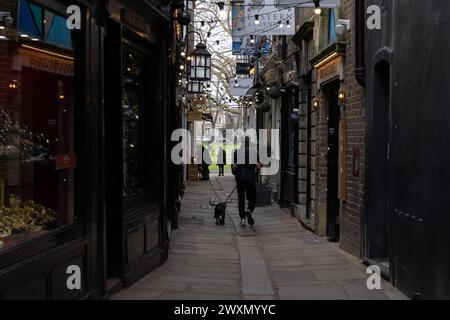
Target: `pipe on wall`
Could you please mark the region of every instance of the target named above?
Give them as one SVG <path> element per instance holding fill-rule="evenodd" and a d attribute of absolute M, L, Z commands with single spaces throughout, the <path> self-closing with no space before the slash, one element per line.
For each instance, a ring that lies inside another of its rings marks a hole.
<path fill-rule="evenodd" d="M 366 87 L 366 77 L 365 54 L 365 18 L 366 14 L 365 7 L 365 0 L 355 0 L 355 19 L 356 23 L 355 30 L 355 68 L 354 72 L 356 80 L 361 86 Z"/>

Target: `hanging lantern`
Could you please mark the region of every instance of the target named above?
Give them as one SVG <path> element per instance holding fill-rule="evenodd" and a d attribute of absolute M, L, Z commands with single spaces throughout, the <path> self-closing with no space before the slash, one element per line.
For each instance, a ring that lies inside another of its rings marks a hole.
<path fill-rule="evenodd" d="M 203 93 L 203 82 L 199 81 L 198 81 L 193 80 L 189 81 L 187 85 L 187 89 L 188 93 L 192 93 L 196 94 Z"/>
<path fill-rule="evenodd" d="M 184 10 L 177 16 L 177 20 L 181 25 L 185 26 L 189 24 L 191 20 L 191 18 L 189 14 L 186 10 Z"/>
<path fill-rule="evenodd" d="M 261 104 L 260 108 L 263 112 L 267 112 L 271 110 L 271 104 L 268 99 L 265 99 L 263 103 Z"/>
<path fill-rule="evenodd" d="M 211 81 L 211 55 L 207 49 L 205 44 L 201 42 L 201 43 L 197 44 L 196 48 L 191 55 L 191 60 L 190 79 L 200 81 Z"/>
<path fill-rule="evenodd" d="M 277 99 L 281 96 L 281 92 L 280 88 L 276 85 L 272 85 L 268 91 L 268 93 L 269 97 L 273 99 Z"/>

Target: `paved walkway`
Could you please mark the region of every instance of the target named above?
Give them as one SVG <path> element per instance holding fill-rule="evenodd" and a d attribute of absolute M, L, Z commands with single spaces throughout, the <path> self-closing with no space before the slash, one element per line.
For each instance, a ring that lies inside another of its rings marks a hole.
<path fill-rule="evenodd" d="M 367 290 L 365 269 L 358 259 L 339 250 L 338 245 L 318 237 L 302 228 L 298 221 L 275 206 L 256 209 L 254 216 L 256 223 L 253 227 L 240 228 L 236 195 L 233 196 L 228 207 L 225 227 L 216 225 L 213 216 L 213 209 L 209 204 L 210 199 L 224 199 L 226 192 L 230 192 L 234 186 L 233 177 L 222 178 L 212 177 L 212 181 L 189 183 L 183 203 L 179 223 L 180 229 L 173 232 L 169 259 L 163 266 L 147 275 L 131 287 L 115 294 L 111 299 L 165 299 L 200 300 L 263 299 L 406 299 L 403 295 L 388 283 L 383 281 L 381 290 Z"/>

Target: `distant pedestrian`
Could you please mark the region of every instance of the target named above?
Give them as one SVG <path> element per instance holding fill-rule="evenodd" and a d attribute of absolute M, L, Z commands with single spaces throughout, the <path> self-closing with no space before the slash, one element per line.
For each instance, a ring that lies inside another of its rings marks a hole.
<path fill-rule="evenodd" d="M 232 169 L 236 179 L 238 196 L 238 203 L 240 219 L 241 219 L 240 226 L 246 226 L 247 220 L 250 225 L 254 225 L 254 220 L 252 215 L 256 207 L 256 184 L 257 172 L 261 167 L 256 147 L 251 145 L 249 137 L 245 137 L 244 143 L 238 150 L 234 152 Z M 245 203 L 246 197 L 248 202 L 248 211 L 245 210 Z"/>
<path fill-rule="evenodd" d="M 209 180 L 209 176 L 210 172 L 209 167 L 212 163 L 210 156 L 209 151 L 202 146 L 202 166 L 201 170 L 202 174 L 202 180 Z"/>
<path fill-rule="evenodd" d="M 219 176 L 224 176 L 224 167 L 227 163 L 227 155 L 225 150 L 221 147 L 219 147 L 218 152 L 218 158 L 217 162 L 219 169 Z"/>

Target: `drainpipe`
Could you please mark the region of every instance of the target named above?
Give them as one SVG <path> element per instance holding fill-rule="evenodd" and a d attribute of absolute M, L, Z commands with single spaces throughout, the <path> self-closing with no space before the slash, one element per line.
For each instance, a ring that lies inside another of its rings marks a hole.
<path fill-rule="evenodd" d="M 361 86 L 366 87 L 366 77 L 365 54 L 365 17 L 366 13 L 365 8 L 365 0 L 355 0 L 355 18 L 356 22 L 355 29 L 355 68 L 354 72 L 356 80 Z"/>

